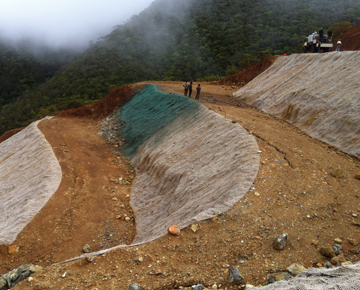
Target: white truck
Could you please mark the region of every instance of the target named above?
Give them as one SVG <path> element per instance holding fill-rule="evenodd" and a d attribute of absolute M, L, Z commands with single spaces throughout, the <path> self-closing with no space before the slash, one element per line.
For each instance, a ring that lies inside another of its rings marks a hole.
<path fill-rule="evenodd" d="M 305 53 L 309 52 L 314 53 L 319 52 L 322 50 L 324 52 L 328 52 L 330 48 L 332 48 L 333 47 L 332 38 L 328 38 L 328 36 L 327 35 L 323 35 L 323 39 L 321 43 L 319 33 L 315 32 L 314 33 L 309 35 L 305 40 L 303 47 L 303 52 Z"/>

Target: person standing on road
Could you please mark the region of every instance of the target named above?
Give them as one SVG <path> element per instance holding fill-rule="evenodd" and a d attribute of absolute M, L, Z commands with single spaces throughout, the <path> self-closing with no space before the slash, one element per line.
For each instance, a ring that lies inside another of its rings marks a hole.
<path fill-rule="evenodd" d="M 332 40 L 332 30 L 328 30 L 327 35 L 328 35 L 328 39 L 331 40 Z"/>
<path fill-rule="evenodd" d="M 187 81 L 185 81 L 184 85 L 183 83 L 184 91 L 184 96 L 187 96 L 188 91 L 188 87 L 189 85 Z"/>
<path fill-rule="evenodd" d="M 191 81 L 188 87 L 189 92 L 189 96 L 191 99 L 192 89 L 192 83 Z"/>
<path fill-rule="evenodd" d="M 196 89 L 197 93 L 195 99 L 198 100 L 199 100 L 201 88 L 200 83 Z"/>
<path fill-rule="evenodd" d="M 340 47 L 342 43 L 340 39 L 337 43 L 337 46 L 336 51 L 340 52 Z"/>
<path fill-rule="evenodd" d="M 323 42 L 324 34 L 323 28 L 321 28 L 319 32 L 319 38 L 321 44 Z"/>

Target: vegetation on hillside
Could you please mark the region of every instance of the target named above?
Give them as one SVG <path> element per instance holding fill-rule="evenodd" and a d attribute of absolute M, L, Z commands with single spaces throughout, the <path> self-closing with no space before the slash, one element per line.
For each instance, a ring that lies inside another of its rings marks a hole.
<path fill-rule="evenodd" d="M 111 86 L 118 86 L 144 80 L 180 80 L 217 79 L 237 72 L 269 55 L 299 52 L 305 36 L 322 27 L 326 30 L 336 23 L 345 21 L 351 25 L 360 21 L 360 2 L 356 0 L 337 1 L 333 0 L 186 0 L 179 1 L 156 0 L 145 10 L 138 15 L 132 17 L 126 24 L 116 26 L 112 32 L 90 46 L 81 58 L 57 71 L 54 77 L 36 89 L 26 88 L 26 92 L 21 94 L 1 108 L 0 117 L 0 134 L 9 129 L 23 126 L 39 117 L 52 114 L 56 111 L 83 105 L 103 97 Z"/>

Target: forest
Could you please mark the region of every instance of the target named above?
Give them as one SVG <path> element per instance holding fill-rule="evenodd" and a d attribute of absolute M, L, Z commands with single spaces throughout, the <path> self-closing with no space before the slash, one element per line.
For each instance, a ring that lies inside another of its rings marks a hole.
<path fill-rule="evenodd" d="M 46 50 L 36 54 L 26 53 L 26 48 L 21 50 L 10 47 L 0 42 L 0 135 L 7 130 L 24 126 L 35 120 L 48 115 L 52 115 L 61 110 L 77 107 L 93 102 L 105 96 L 111 86 L 117 86 L 147 80 L 191 80 L 195 81 L 218 80 L 235 73 L 269 55 L 300 53 L 305 36 L 323 27 L 325 31 L 332 28 L 335 38 L 360 21 L 360 1 L 356 0 L 334 1 L 314 0 L 184 0 L 180 1 L 164 0 L 156 0 L 146 9 L 122 25 L 115 26 L 112 32 L 93 43 L 82 53 L 66 50 L 54 52 Z"/>

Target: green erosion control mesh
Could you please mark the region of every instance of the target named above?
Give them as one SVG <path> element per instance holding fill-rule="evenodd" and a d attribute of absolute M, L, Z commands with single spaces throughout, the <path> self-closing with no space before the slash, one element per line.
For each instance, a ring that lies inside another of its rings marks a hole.
<path fill-rule="evenodd" d="M 132 158 L 132 163 L 136 170 L 136 175 L 131 196 L 131 205 L 136 215 L 137 229 L 137 236 L 134 242 L 141 242 L 154 239 L 166 233 L 169 225 L 176 224 L 183 228 L 195 222 L 215 216 L 230 209 L 249 189 L 258 171 L 259 161 L 258 147 L 254 137 L 246 132 L 241 126 L 211 111 L 204 106 L 187 97 L 158 91 L 155 85 L 146 87 L 127 104 L 123 108 L 119 116 L 123 122 L 122 135 L 125 143 L 121 148 L 126 155 Z"/>
<path fill-rule="evenodd" d="M 196 101 L 180 95 L 171 94 L 159 91 L 155 85 L 147 85 L 128 103 L 118 112 L 118 123 L 119 127 L 123 127 L 122 136 L 125 142 L 124 146 L 121 147 L 122 152 L 128 157 L 132 158 L 140 146 L 147 140 L 182 115 L 186 115 L 193 116 L 196 121 L 196 113 L 199 109 L 199 105 Z M 161 142 L 166 133 L 156 141 Z"/>
<path fill-rule="evenodd" d="M 147 86 L 122 108 L 104 120 L 105 127 L 101 130 L 107 139 L 118 144 L 125 140 L 124 144 L 120 147 L 127 156 L 132 157 L 131 162 L 136 171 L 136 177 L 133 184 L 130 203 L 135 214 L 137 234 L 132 245 L 148 242 L 166 234 L 168 227 L 174 224 L 178 225 L 181 229 L 199 221 L 213 217 L 228 210 L 245 195 L 253 183 L 259 168 L 260 157 L 258 145 L 254 137 L 238 124 L 217 114 L 211 110 L 189 98 L 179 95 L 170 94 L 158 91 L 155 86 Z M 91 255 L 96 255 L 105 253 L 116 248 L 126 247 L 126 245 L 120 245 L 113 248 L 75 258 L 68 261 Z"/>

